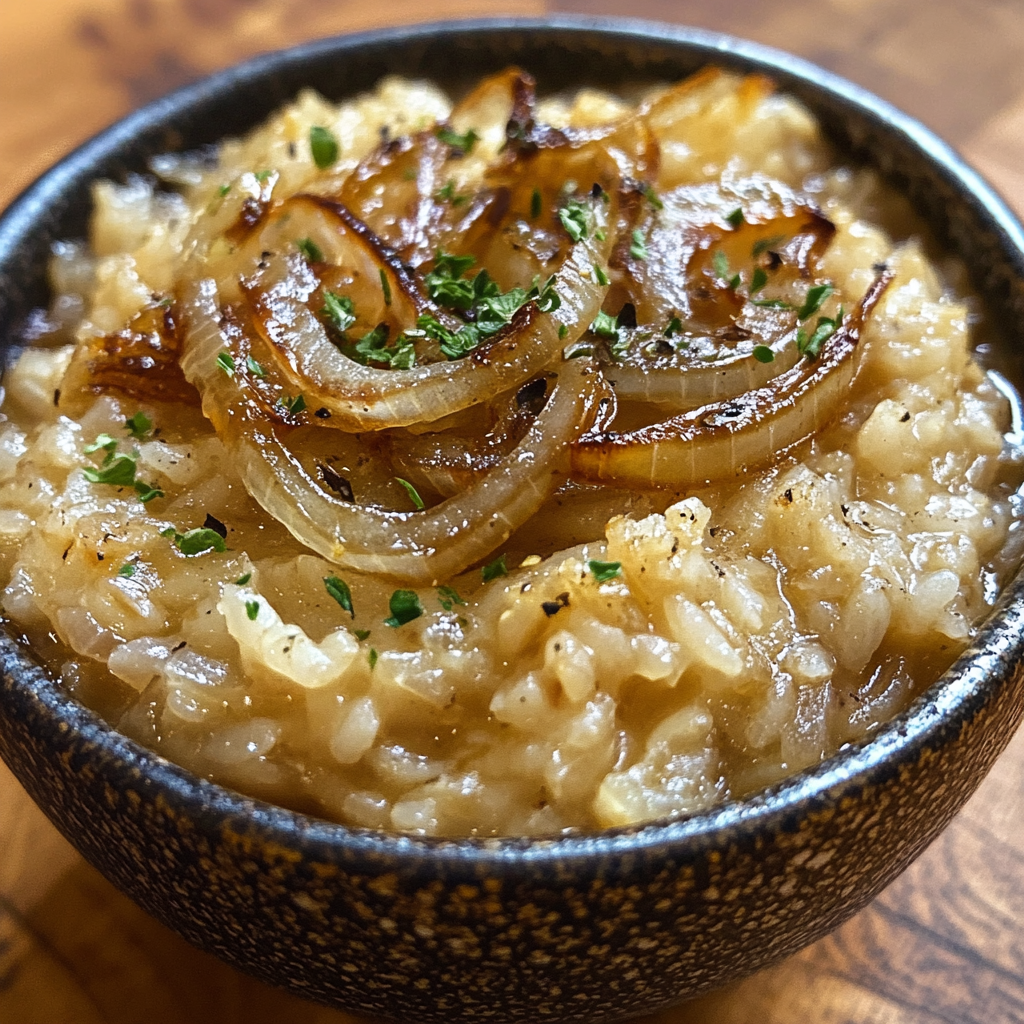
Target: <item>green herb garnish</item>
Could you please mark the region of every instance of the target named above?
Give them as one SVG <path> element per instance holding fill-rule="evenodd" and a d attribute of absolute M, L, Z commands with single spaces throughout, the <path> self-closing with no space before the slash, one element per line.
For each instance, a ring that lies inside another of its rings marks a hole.
<path fill-rule="evenodd" d="M 353 630 L 353 634 L 358 641 L 363 641 L 367 639 L 370 635 L 371 630 L 363 629 L 357 629 Z"/>
<path fill-rule="evenodd" d="M 455 191 L 455 183 L 453 179 L 448 181 L 446 185 L 440 189 L 435 194 L 435 199 L 448 201 L 457 206 L 467 202 L 469 197 L 463 194 L 457 194 Z"/>
<path fill-rule="evenodd" d="M 454 605 L 466 606 L 467 602 L 452 587 L 445 585 L 437 587 L 440 604 L 444 610 L 451 611 Z"/>
<path fill-rule="evenodd" d="M 334 164 L 338 156 L 339 148 L 337 139 L 328 129 L 321 126 L 312 126 L 309 133 L 310 149 L 317 168 L 324 169 Z"/>
<path fill-rule="evenodd" d="M 190 556 L 201 554 L 210 550 L 218 552 L 223 552 L 227 550 L 224 538 L 214 530 L 205 527 L 190 530 L 183 534 L 178 533 L 173 526 L 161 531 L 161 536 L 172 539 L 174 543 L 181 553 Z"/>
<path fill-rule="evenodd" d="M 753 357 L 758 361 L 765 364 L 773 362 L 775 358 L 775 354 L 771 348 L 765 345 L 758 345 L 753 348 L 752 353 Z"/>
<path fill-rule="evenodd" d="M 606 562 L 592 559 L 588 563 L 590 571 L 597 583 L 602 583 L 608 581 L 620 575 L 621 571 L 621 562 Z"/>
<path fill-rule="evenodd" d="M 508 571 L 506 563 L 506 555 L 503 554 L 481 569 L 482 579 L 485 583 L 499 577 L 508 575 Z"/>
<path fill-rule="evenodd" d="M 255 621 L 259 613 L 260 605 L 258 601 L 252 600 L 245 601 L 246 615 L 250 621 Z"/>
<path fill-rule="evenodd" d="M 809 287 L 804 303 L 797 312 L 798 321 L 804 321 L 817 312 L 822 304 L 835 290 L 831 283 L 826 283 Z"/>
<path fill-rule="evenodd" d="M 841 324 L 845 314 L 841 306 L 835 318 L 819 317 L 814 330 L 809 337 L 803 327 L 797 331 L 797 347 L 802 356 L 813 359 L 817 358 L 823 345 L 836 331 Z"/>
<path fill-rule="evenodd" d="M 278 398 L 276 404 L 282 407 L 291 415 L 297 415 L 306 409 L 306 403 L 303 395 L 300 394 L 294 397 L 283 395 Z"/>
<path fill-rule="evenodd" d="M 229 377 L 233 377 L 235 372 L 235 363 L 234 359 L 230 353 L 226 351 L 221 351 L 217 356 L 215 360 L 216 366 L 224 372 Z"/>
<path fill-rule="evenodd" d="M 589 209 L 584 205 L 575 200 L 570 200 L 568 204 L 559 210 L 558 215 L 563 226 L 575 243 L 587 237 L 591 226 L 591 215 Z"/>
<path fill-rule="evenodd" d="M 262 365 L 249 354 L 246 358 L 246 366 L 250 373 L 259 378 L 263 378 L 266 376 L 266 372 Z"/>
<path fill-rule="evenodd" d="M 664 209 L 664 204 L 660 198 L 650 185 L 645 183 L 640 186 L 641 191 L 651 206 L 656 210 L 660 211 Z"/>
<path fill-rule="evenodd" d="M 356 316 L 351 298 L 328 291 L 324 293 L 324 304 L 320 312 L 329 317 L 332 324 L 339 332 L 343 333 L 356 322 Z"/>
<path fill-rule="evenodd" d="M 390 330 L 387 324 L 381 323 L 352 346 L 346 350 L 346 354 L 354 360 L 365 365 L 372 363 L 379 363 L 394 369 L 407 369 L 415 365 L 416 359 L 413 341 L 405 335 L 399 335 L 393 346 L 388 346 Z"/>
<path fill-rule="evenodd" d="M 402 486 L 410 498 L 417 510 L 424 510 L 425 504 L 413 484 L 402 478 L 396 477 L 394 479 Z"/>
<path fill-rule="evenodd" d="M 379 274 L 385 305 L 390 307 L 392 304 L 392 293 L 390 283 L 384 269 L 380 267 Z"/>
<path fill-rule="evenodd" d="M 244 574 L 235 580 L 235 585 L 239 586 L 243 586 L 247 584 L 251 579 L 253 573 L 249 572 Z"/>
<path fill-rule="evenodd" d="M 644 236 L 642 230 L 638 228 L 633 230 L 632 235 L 632 240 L 629 252 L 632 257 L 638 260 L 643 261 L 647 260 L 649 254 Z"/>
<path fill-rule="evenodd" d="M 368 656 L 369 667 L 372 673 L 374 669 L 379 657 L 377 650 L 371 647 Z"/>
<path fill-rule="evenodd" d="M 726 221 L 735 229 L 738 229 L 744 222 L 744 216 L 742 208 L 737 208 L 725 217 Z"/>
<path fill-rule="evenodd" d="M 131 563 L 126 563 L 120 567 L 117 574 L 119 577 L 126 578 L 130 578 L 134 576 L 136 572 L 136 566 Z"/>
<path fill-rule="evenodd" d="M 309 236 L 295 241 L 296 247 L 309 263 L 324 262 L 324 257 L 323 252 L 315 242 Z"/>
<path fill-rule="evenodd" d="M 535 220 L 540 217 L 542 210 L 542 196 L 541 192 L 538 188 L 534 188 L 531 197 L 531 205 L 530 209 L 531 215 L 531 219 Z"/>
<path fill-rule="evenodd" d="M 137 440 L 145 440 L 146 436 L 152 428 L 152 420 L 143 412 L 139 411 L 133 416 L 125 420 L 125 429 Z"/>
<path fill-rule="evenodd" d="M 453 149 L 458 150 L 466 154 L 470 153 L 473 147 L 480 137 L 471 127 L 465 134 L 459 134 L 449 127 L 440 127 L 435 133 L 438 139 Z"/>
<path fill-rule="evenodd" d="M 601 286 L 607 286 L 609 283 L 609 279 L 606 272 L 598 264 L 592 264 L 592 271 L 593 277 L 596 283 Z"/>
<path fill-rule="evenodd" d="M 326 591 L 338 604 L 343 610 L 348 612 L 354 619 L 354 611 L 350 588 L 346 582 L 334 575 L 323 578 Z"/>
<path fill-rule="evenodd" d="M 396 628 L 423 615 L 424 611 L 416 592 L 411 590 L 400 590 L 395 591 L 390 598 L 389 605 L 391 616 L 383 621 L 386 625 Z"/>
<path fill-rule="evenodd" d="M 765 270 L 760 267 L 756 267 L 753 273 L 750 288 L 750 294 L 753 295 L 760 291 L 764 287 L 768 280 L 768 276 Z"/>
<path fill-rule="evenodd" d="M 670 319 L 669 323 L 663 332 L 663 337 L 670 338 L 682 332 L 682 324 L 680 319 L 678 316 L 674 316 Z"/>

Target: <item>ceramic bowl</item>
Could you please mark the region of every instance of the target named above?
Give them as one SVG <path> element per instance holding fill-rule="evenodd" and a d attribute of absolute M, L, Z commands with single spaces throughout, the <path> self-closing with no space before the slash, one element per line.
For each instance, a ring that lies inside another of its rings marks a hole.
<path fill-rule="evenodd" d="M 861 908 L 920 853 L 971 794 L 1013 732 L 1024 710 L 1024 585 L 1016 581 L 968 652 L 910 708 L 864 743 L 749 799 L 680 820 L 599 833 L 530 840 L 430 840 L 343 827 L 277 808 L 208 783 L 117 734 L 44 673 L 15 634 L 0 635 L 0 753 L 35 800 L 86 858 L 143 907 L 192 942 L 260 978 L 338 1007 L 405 1022 L 610 1020 L 650 1011 L 767 966 L 824 934 Z M 62 161 L 13 204 L 0 222 L 0 340 L 9 348 L 21 317 L 47 299 L 43 272 L 51 241 L 86 233 L 90 180 L 144 170 L 148 156 L 171 149 L 192 148 L 250 128 L 307 84 L 336 100 L 367 88 L 388 72 L 427 77 L 455 89 L 514 61 L 537 75 L 541 88 L 677 79 L 708 63 L 768 74 L 815 112 L 845 158 L 873 165 L 908 196 L 944 245 L 967 261 L 981 294 L 1004 324 L 1005 360 L 1015 364 L 1024 332 L 1024 235 L 999 198 L 936 137 L 877 98 L 807 63 L 765 48 L 707 32 L 641 23 L 560 19 L 432 25 L 326 40 L 262 57 L 184 89 L 133 114 Z"/>

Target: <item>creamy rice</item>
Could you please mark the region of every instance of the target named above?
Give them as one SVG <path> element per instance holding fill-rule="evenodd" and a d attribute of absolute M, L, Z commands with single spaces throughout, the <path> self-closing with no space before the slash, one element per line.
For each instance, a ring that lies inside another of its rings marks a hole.
<path fill-rule="evenodd" d="M 432 835 L 537 834 L 606 827 L 698 811 L 769 785 L 869 735 L 937 677 L 967 644 L 1018 560 L 1020 455 L 1006 440 L 1008 401 L 970 354 L 977 307 L 952 263 L 940 272 L 927 256 L 910 212 L 867 171 L 838 168 L 807 111 L 761 82 L 708 73 L 673 105 L 670 125 L 647 118 L 660 152 L 643 217 L 651 256 L 691 188 L 707 186 L 731 197 L 785 188 L 834 226 L 811 277 L 788 283 L 792 309 L 820 282 L 833 286 L 817 311 L 842 321 L 887 266 L 892 277 L 861 331 L 855 379 L 818 433 L 759 467 L 681 486 L 562 487 L 523 527 L 448 578 L 404 582 L 302 544 L 254 499 L 240 459 L 213 428 L 181 375 L 151 376 L 166 354 L 138 349 L 116 376 L 98 372 L 103 341 L 133 328 L 140 337 L 187 330 L 183 293 L 198 264 L 227 304 L 239 295 L 237 225 L 298 192 L 333 195 L 399 138 L 450 118 L 455 132 L 472 127 L 435 86 L 387 79 L 371 94 L 337 106 L 307 92 L 247 138 L 223 143 L 217 162 L 170 156 L 155 163 L 156 179 L 96 184 L 90 241 L 57 246 L 51 266 L 52 308 L 29 324 L 34 342 L 7 371 L 0 439 L 0 536 L 4 612 L 72 691 L 133 737 L 201 775 L 275 802 L 350 824 Z M 388 439 L 322 428 L 306 414 L 289 441 L 353 489 L 411 510 L 404 484 L 425 427 L 395 428 Z M 584 129 L 631 117 L 631 105 L 588 89 L 540 103 L 536 121 Z M 504 116 L 452 165 L 448 201 L 472 191 L 505 142 Z M 134 486 L 89 481 L 123 455 L 134 455 Z M 316 126 L 337 142 L 336 158 L 318 168 L 309 139 Z M 623 273 L 614 271 L 604 311 L 618 314 Z M 614 382 L 623 367 L 606 359 L 605 376 Z M 754 286 L 748 266 L 734 292 Z M 403 607 L 422 611 L 402 624 Z"/>

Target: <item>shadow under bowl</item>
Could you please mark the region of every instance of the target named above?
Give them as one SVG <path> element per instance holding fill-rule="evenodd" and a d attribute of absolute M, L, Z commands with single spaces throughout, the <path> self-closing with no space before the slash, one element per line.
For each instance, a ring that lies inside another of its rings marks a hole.
<path fill-rule="evenodd" d="M 750 798 L 681 820 L 550 839 L 430 840 L 342 827 L 256 801 L 199 779 L 122 736 L 63 691 L 12 632 L 0 633 L 0 754 L 59 830 L 118 887 L 188 940 L 262 979 L 345 1009 L 420 1024 L 469 1020 L 609 1020 L 651 1011 L 769 965 L 813 941 L 861 908 L 919 854 L 973 792 L 1024 714 L 1024 586 L 1018 578 L 1009 588 L 969 651 L 905 712 L 865 742 Z M 369 88 L 389 72 L 431 78 L 456 91 L 514 61 L 537 76 L 541 90 L 678 79 L 709 63 L 767 74 L 814 111 L 843 158 L 873 166 L 910 199 L 944 246 L 967 262 L 980 295 L 1002 324 L 1003 360 L 1017 365 L 1024 327 L 1024 234 L 1002 202 L 951 150 L 918 124 L 864 91 L 796 58 L 730 37 L 670 26 L 593 18 L 470 22 L 414 27 L 325 40 L 256 59 L 185 88 L 133 114 L 70 155 L 27 190 L 0 219 L 0 346 L 9 351 L 29 310 L 46 304 L 45 266 L 53 240 L 86 235 L 92 180 L 144 171 L 152 154 L 201 146 L 249 129 L 307 85 L 336 100 Z"/>

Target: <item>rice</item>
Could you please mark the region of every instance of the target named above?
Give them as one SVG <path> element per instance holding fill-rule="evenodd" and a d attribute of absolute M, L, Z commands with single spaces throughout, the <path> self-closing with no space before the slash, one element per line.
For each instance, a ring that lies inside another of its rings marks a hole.
<path fill-rule="evenodd" d="M 224 234 L 274 174 L 274 196 L 335 187 L 382 144 L 452 116 L 450 99 L 430 84 L 387 79 L 371 94 L 335 106 L 308 91 L 245 139 L 223 142 L 216 162 L 170 155 L 153 164 L 160 178 L 96 183 L 90 241 L 56 246 L 49 271 L 54 299 L 33 340 L 7 371 L 0 440 L 0 540 L 4 612 L 72 691 L 128 735 L 203 776 L 275 802 L 353 825 L 431 835 L 528 835 L 610 827 L 693 812 L 752 793 L 867 737 L 929 685 L 967 645 L 1019 559 L 1021 453 L 1003 438 L 1009 422 L 1006 396 L 970 353 L 978 305 L 948 264 L 940 274 L 902 201 L 866 171 L 837 167 L 812 118 L 799 104 L 756 81 L 711 75 L 697 84 L 661 147 L 658 192 L 761 175 L 813 199 L 836 228 L 819 268 L 841 297 L 862 296 L 884 263 L 894 276 L 863 331 L 857 375 L 837 416 L 811 440 L 724 482 L 675 490 L 557 494 L 499 549 L 504 557 L 426 587 L 342 567 L 303 546 L 249 495 L 239 464 L 194 403 L 129 398 L 123 387 L 83 388 L 75 354 L 175 302 L 189 258 L 201 257 L 226 292 L 238 291 Z M 620 98 L 588 90 L 540 103 L 536 118 L 556 126 L 604 124 L 632 109 Z M 453 195 L 498 156 L 503 133 L 485 135 L 453 172 Z M 137 487 L 91 482 L 105 457 L 131 452 Z M 327 128 L 339 146 L 328 170 L 317 167 L 308 139 L 314 126 Z M 214 531 L 224 543 L 190 551 L 189 531 Z M 393 467 L 361 466 L 390 480 Z"/>

